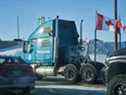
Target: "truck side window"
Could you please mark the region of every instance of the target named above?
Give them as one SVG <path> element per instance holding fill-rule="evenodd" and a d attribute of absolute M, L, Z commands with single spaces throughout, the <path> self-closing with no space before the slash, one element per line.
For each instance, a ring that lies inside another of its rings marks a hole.
<path fill-rule="evenodd" d="M 26 53 L 31 53 L 33 49 L 31 48 L 34 46 L 27 41 L 25 41 L 23 45 L 23 52 Z"/>
<path fill-rule="evenodd" d="M 4 58 L 0 58 L 0 64 L 2 64 L 6 61 L 5 60 Z"/>

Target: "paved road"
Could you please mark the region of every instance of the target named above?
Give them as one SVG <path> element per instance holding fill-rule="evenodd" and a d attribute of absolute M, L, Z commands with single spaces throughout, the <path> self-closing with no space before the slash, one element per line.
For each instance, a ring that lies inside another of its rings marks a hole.
<path fill-rule="evenodd" d="M 105 90 L 104 86 L 100 85 L 95 85 L 97 84 L 92 85 L 81 83 L 74 85 L 76 84 L 71 84 L 65 81 L 64 78 L 55 77 L 51 77 L 51 78 L 44 79 L 40 81 L 37 81 L 36 84 L 35 89 L 31 92 L 32 94 L 30 95 L 105 95 Z M 10 95 L 9 93 L 8 95 Z M 0 94 L 1 95 L 1 92 Z"/>
<path fill-rule="evenodd" d="M 82 83 L 76 84 L 77 85 L 73 84 L 75 85 L 69 83 L 64 80 L 64 78 L 54 77 L 50 77 L 52 78 L 48 78 L 41 81 L 36 82 L 36 87 L 34 91 L 33 90 L 32 95 L 105 95 L 105 87 L 99 84 L 100 85 L 93 84 L 95 85 L 90 85 Z"/>
<path fill-rule="evenodd" d="M 73 89 L 59 88 L 36 88 L 34 92 L 33 91 L 32 95 L 105 95 L 105 92 L 103 91 L 101 91 L 99 90 L 100 91 L 92 90 L 78 89 Z"/>

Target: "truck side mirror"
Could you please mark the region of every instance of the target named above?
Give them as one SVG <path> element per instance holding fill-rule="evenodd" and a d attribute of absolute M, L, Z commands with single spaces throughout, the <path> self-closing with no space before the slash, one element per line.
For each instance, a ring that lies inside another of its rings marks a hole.
<path fill-rule="evenodd" d="M 25 41 L 23 45 L 23 52 L 26 53 L 31 53 L 33 51 L 33 47 L 32 43 L 31 45 L 29 41 Z"/>

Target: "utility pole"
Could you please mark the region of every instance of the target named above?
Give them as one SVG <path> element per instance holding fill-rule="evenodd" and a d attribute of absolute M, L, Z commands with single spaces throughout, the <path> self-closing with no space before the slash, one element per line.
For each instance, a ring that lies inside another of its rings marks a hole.
<path fill-rule="evenodd" d="M 116 29 L 116 26 L 115 28 L 115 50 L 118 50 L 119 48 L 119 44 L 118 46 L 119 37 L 118 39 L 119 35 L 121 39 L 121 36 L 120 31 Z M 117 0 L 114 0 L 114 12 L 115 20 L 119 19 L 118 18 L 118 4 Z"/>
<path fill-rule="evenodd" d="M 19 16 L 17 16 L 17 38 L 20 39 L 20 27 L 19 20 Z"/>

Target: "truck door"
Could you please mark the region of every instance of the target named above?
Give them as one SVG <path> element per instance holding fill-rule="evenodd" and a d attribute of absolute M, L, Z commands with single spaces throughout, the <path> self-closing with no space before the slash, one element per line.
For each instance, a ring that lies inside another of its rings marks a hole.
<path fill-rule="evenodd" d="M 34 48 L 33 55 L 31 56 L 35 56 L 33 58 L 36 63 L 39 63 L 43 65 L 52 65 L 52 38 L 50 37 L 45 37 L 41 38 L 38 38 L 32 41 Z"/>
<path fill-rule="evenodd" d="M 52 55 L 53 49 L 52 51 L 53 47 L 53 44 L 52 46 L 53 41 L 52 32 L 52 23 L 53 21 L 51 20 L 49 21 L 47 21 L 39 26 L 30 36 L 29 39 L 33 46 L 33 51 L 31 55 L 32 55 L 32 59 L 35 63 L 39 63 L 43 65 L 52 65 Z"/>
<path fill-rule="evenodd" d="M 28 43 L 29 41 L 28 45 L 26 45 L 26 49 L 27 51 L 29 47 L 28 46 L 30 46 L 30 50 L 32 51 L 28 52 L 24 54 L 28 56 L 24 56 L 31 61 L 33 63 L 38 63 L 44 65 L 52 65 L 52 57 L 53 53 L 52 55 L 53 50 L 53 46 L 52 45 L 53 41 L 52 32 L 52 23 L 53 21 L 52 20 L 48 21 L 42 24 L 35 29 L 36 30 L 32 32 L 28 39 Z M 25 48 L 24 49 L 25 51 Z"/>

